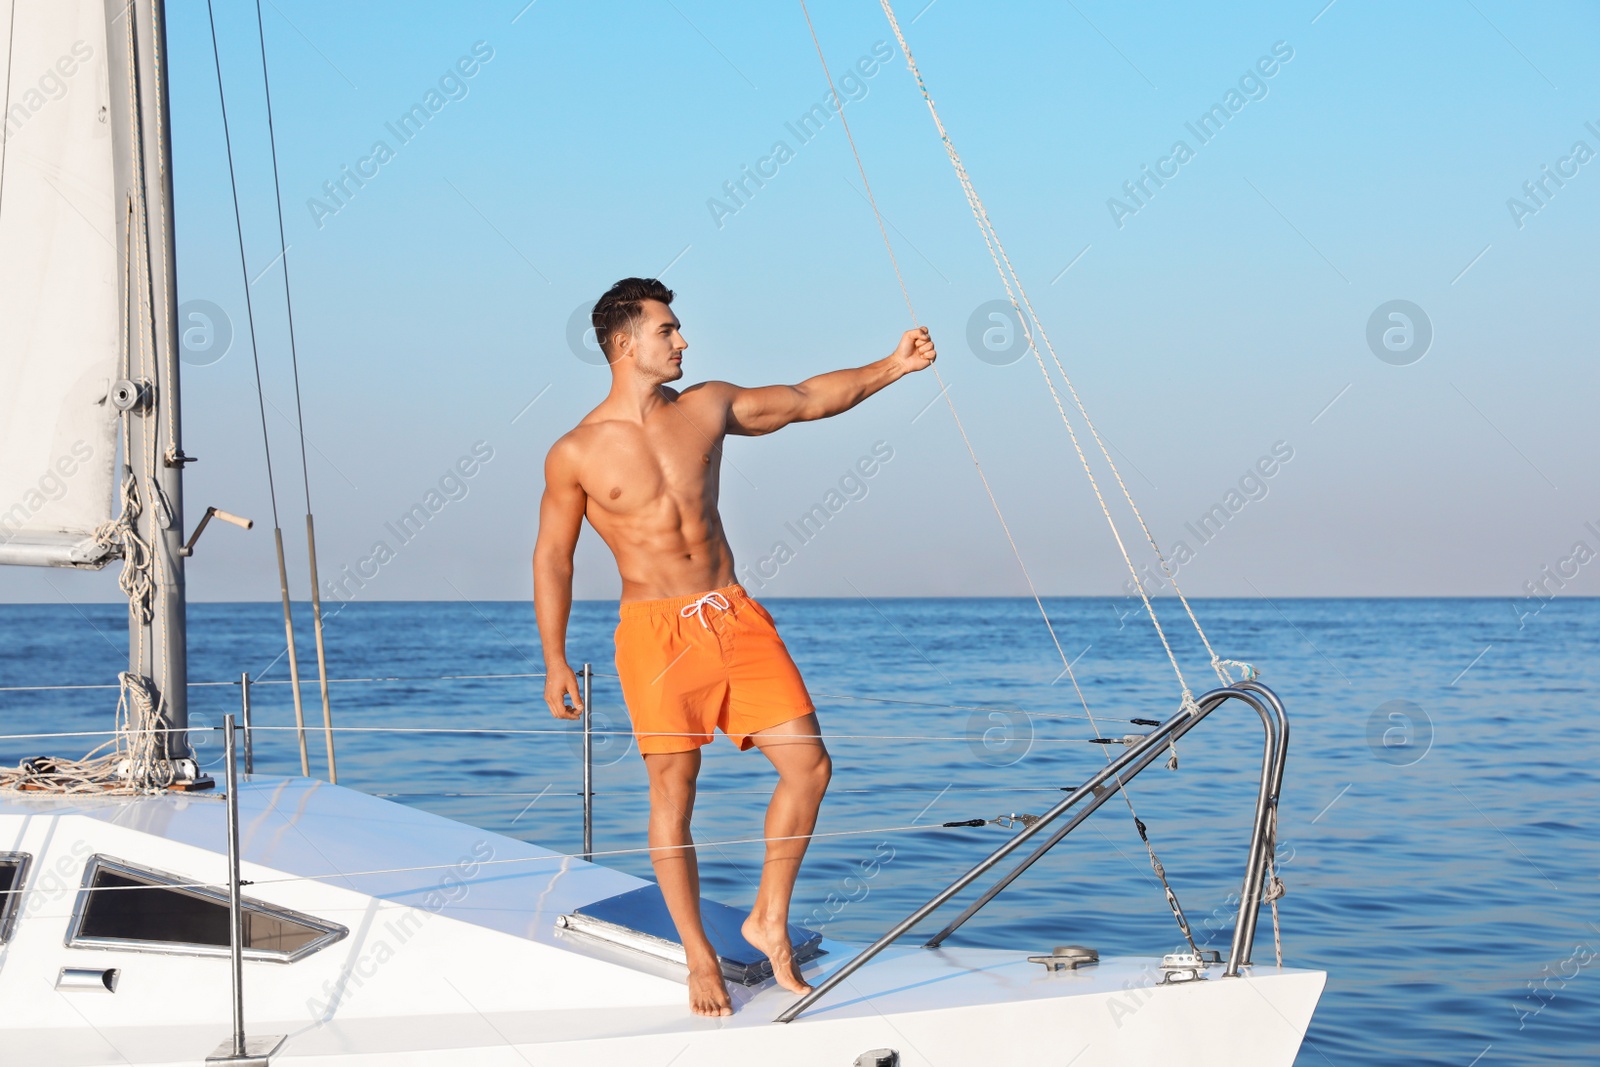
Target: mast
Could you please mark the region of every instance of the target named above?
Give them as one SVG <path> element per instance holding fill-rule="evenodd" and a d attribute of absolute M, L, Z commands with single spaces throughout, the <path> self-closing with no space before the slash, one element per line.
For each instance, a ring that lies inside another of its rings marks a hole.
<path fill-rule="evenodd" d="M 139 540 L 148 548 L 149 605 L 129 604 L 129 673 L 143 680 L 159 711 L 158 724 L 170 731 L 162 735 L 162 758 L 187 761 L 192 756 L 185 732 L 188 726 L 183 485 L 183 466 L 191 460 L 182 451 L 171 151 L 163 0 L 106 0 L 111 120 L 116 177 L 125 374 L 130 385 L 123 416 L 129 423 L 121 482 L 132 481 L 137 513 L 132 521 Z M 193 763 L 174 768 L 178 783 L 197 777 Z"/>

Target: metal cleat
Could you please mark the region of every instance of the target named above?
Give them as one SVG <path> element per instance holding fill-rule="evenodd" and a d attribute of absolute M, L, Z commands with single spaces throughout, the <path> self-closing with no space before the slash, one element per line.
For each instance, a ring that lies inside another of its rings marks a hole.
<path fill-rule="evenodd" d="M 1041 963 L 1052 973 L 1062 970 L 1075 970 L 1081 966 L 1098 963 L 1099 959 L 1098 951 L 1092 948 L 1078 945 L 1055 946 L 1050 955 L 1028 956 L 1028 962 Z"/>

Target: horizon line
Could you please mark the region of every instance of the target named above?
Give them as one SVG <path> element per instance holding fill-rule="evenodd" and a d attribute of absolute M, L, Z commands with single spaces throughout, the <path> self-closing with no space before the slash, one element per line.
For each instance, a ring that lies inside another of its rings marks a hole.
<path fill-rule="evenodd" d="M 1505 594 L 1394 594 L 1372 595 L 1333 594 L 1295 594 L 1272 597 L 1235 595 L 1190 595 L 1187 599 L 1194 602 L 1282 600 L 1288 601 L 1332 600 L 1353 601 L 1502 600 L 1518 600 L 1518 596 Z M 335 601 L 340 611 L 344 606 L 389 604 L 453 604 L 457 603 L 534 604 L 531 598 L 501 598 L 479 597 L 470 599 L 460 598 L 373 599 L 369 600 Z M 872 600 L 1012 600 L 1032 602 L 1030 595 L 954 594 L 917 595 L 879 594 Z M 126 606 L 126 601 L 118 599 L 66 601 L 0 601 L 0 607 L 66 607 L 111 605 Z M 189 599 L 188 605 L 281 605 L 279 598 L 253 600 Z M 1041 594 L 1044 600 L 1131 600 L 1135 598 L 1114 594 Z M 764 601 L 851 601 L 868 598 L 861 596 L 767 596 L 755 598 Z M 572 603 L 620 604 L 620 598 L 575 598 Z M 1571 594 L 1550 599 L 1571 600 L 1600 600 L 1600 595 Z M 1151 600 L 1177 601 L 1176 596 L 1152 594 Z M 291 598 L 291 603 L 310 605 L 312 601 Z"/>

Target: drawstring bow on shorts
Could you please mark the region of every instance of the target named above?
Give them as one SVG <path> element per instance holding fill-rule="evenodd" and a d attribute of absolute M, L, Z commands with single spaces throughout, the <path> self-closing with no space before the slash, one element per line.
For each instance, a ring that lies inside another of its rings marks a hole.
<path fill-rule="evenodd" d="M 682 608 L 680 614 L 684 618 L 697 617 L 704 628 L 709 629 L 709 623 L 704 615 L 704 609 L 709 606 L 722 611 L 727 611 L 730 605 L 727 599 L 718 592 L 710 592 Z"/>

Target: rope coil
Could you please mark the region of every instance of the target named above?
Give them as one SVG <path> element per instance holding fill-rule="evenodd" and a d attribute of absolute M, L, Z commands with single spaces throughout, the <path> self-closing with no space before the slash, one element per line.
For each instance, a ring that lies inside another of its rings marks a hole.
<path fill-rule="evenodd" d="M 142 511 L 136 481 L 130 471 L 122 481 L 120 493 L 120 515 L 101 524 L 93 532 L 94 543 L 104 557 L 121 557 L 124 566 L 118 580 L 118 587 L 128 599 L 130 611 L 136 614 L 142 623 L 149 624 L 154 614 L 154 582 L 152 553 L 149 545 L 137 532 L 136 522 Z"/>
<path fill-rule="evenodd" d="M 0 791 L 42 792 L 60 794 L 145 795 L 161 792 L 174 784 L 177 767 L 166 755 L 165 740 L 173 731 L 163 718 L 164 702 L 159 698 L 150 679 L 128 671 L 119 673 L 120 694 L 116 714 L 116 735 L 81 758 L 38 757 L 24 760 L 15 768 L 0 768 Z M 77 734 L 34 735 L 38 737 L 81 735 Z"/>

